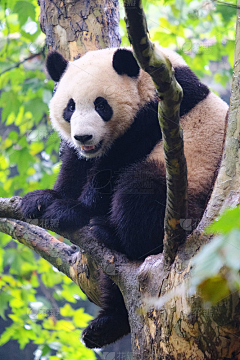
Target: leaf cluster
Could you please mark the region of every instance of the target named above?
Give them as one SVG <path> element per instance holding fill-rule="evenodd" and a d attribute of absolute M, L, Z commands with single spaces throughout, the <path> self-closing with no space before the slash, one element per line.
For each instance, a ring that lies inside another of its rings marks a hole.
<path fill-rule="evenodd" d="M 147 17 L 148 27 L 150 39 L 157 42 L 164 47 L 168 47 L 178 52 L 186 61 L 194 72 L 200 77 L 204 77 L 211 84 L 213 80 L 225 87 L 232 75 L 232 69 L 234 58 L 235 25 L 236 19 L 236 8 L 231 6 L 232 2 L 219 3 L 212 1 L 192 0 L 143 0 L 143 7 Z M 120 13 L 121 17 L 120 24 L 120 28 L 122 40 L 122 45 L 128 46 L 129 44 L 125 27 L 123 7 L 120 7 Z M 220 63 L 216 71 L 212 65 L 217 62 Z M 134 6 L 134 0 L 131 0 L 130 5 Z"/>

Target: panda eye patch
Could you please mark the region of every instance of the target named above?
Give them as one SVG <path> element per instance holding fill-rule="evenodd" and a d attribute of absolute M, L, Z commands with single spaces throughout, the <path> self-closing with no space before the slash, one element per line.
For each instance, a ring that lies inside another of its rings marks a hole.
<path fill-rule="evenodd" d="M 95 109 L 97 113 L 101 116 L 104 121 L 109 121 L 111 118 L 113 114 L 113 112 L 112 108 L 109 104 L 107 100 L 102 97 L 97 97 L 94 102 Z"/>
<path fill-rule="evenodd" d="M 71 117 L 73 113 L 75 110 L 75 103 L 73 99 L 71 98 L 68 102 L 68 103 L 65 109 L 64 108 L 63 116 L 64 120 L 67 120 L 65 121 L 70 122 Z"/>

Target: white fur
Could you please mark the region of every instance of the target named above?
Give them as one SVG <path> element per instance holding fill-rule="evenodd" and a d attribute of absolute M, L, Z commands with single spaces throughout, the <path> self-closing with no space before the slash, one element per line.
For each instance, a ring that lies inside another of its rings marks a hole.
<path fill-rule="evenodd" d="M 156 90 L 149 75 L 141 70 L 138 79 L 129 77 L 126 75 L 121 76 L 117 74 L 112 65 L 112 60 L 115 48 L 87 52 L 82 58 L 69 63 L 65 72 L 58 85 L 57 90 L 50 103 L 50 116 L 53 126 L 68 143 L 76 148 L 81 155 L 91 157 L 96 156 L 100 156 L 112 145 L 113 141 L 125 132 L 131 125 L 138 110 L 148 102 L 154 99 Z M 101 96 L 107 100 L 113 110 L 113 115 L 111 119 L 108 123 L 104 122 L 95 110 L 94 104 L 94 100 Z M 92 140 L 86 145 L 98 145 L 102 140 L 102 147 L 97 153 L 87 155 L 83 153 L 80 143 L 74 139 L 74 135 L 93 135 Z M 63 119 L 63 114 L 68 102 L 72 97 L 75 102 L 76 109 L 71 118 L 70 124 Z M 163 53 L 172 61 L 174 66 L 178 64 L 185 65 L 184 61 L 179 55 L 168 49 L 160 48 Z"/>
<path fill-rule="evenodd" d="M 103 145 L 97 154 L 90 156 L 100 156 L 110 147 L 114 140 L 124 133 L 128 127 L 132 124 L 134 117 L 140 106 L 140 104 L 145 103 L 154 97 L 155 90 L 152 83 L 144 97 L 138 88 L 145 75 L 140 75 L 138 79 L 128 77 L 127 75 L 119 76 L 113 68 L 112 63 L 113 54 L 117 49 L 106 49 L 102 50 L 89 52 L 79 59 L 73 62 L 69 62 L 68 67 L 58 85 L 57 90 L 50 103 L 50 116 L 53 126 L 60 134 L 65 139 L 81 153 L 82 153 L 80 144 L 74 139 L 74 135 L 93 135 L 93 139 L 86 145 L 96 145 L 103 140 Z M 95 110 L 94 102 L 97 97 L 101 97 L 105 98 L 113 109 L 113 115 L 111 119 L 108 123 L 104 122 Z M 63 114 L 68 102 L 72 97 L 75 102 L 76 109 L 71 118 L 70 124 L 64 120 Z"/>

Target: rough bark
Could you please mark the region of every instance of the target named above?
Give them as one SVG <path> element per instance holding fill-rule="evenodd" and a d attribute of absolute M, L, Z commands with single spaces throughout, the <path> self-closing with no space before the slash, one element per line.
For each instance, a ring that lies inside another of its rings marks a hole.
<path fill-rule="evenodd" d="M 118 25 L 119 17 L 118 0 L 82 0 L 78 1 L 58 0 L 39 0 L 39 3 L 41 11 L 39 20 L 42 31 L 46 34 L 46 42 L 49 50 L 57 50 L 68 60 L 73 60 L 81 56 L 88 51 L 100 49 L 108 47 L 116 47 L 120 45 L 120 38 Z"/>

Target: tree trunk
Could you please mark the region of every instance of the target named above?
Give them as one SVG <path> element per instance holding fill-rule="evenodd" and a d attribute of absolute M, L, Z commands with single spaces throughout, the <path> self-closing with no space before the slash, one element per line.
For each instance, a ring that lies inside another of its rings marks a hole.
<path fill-rule="evenodd" d="M 183 359 L 199 360 L 208 359 L 216 360 L 231 359 L 240 359 L 239 327 L 240 323 L 240 305 L 238 293 L 234 293 L 212 308 L 204 308 L 200 297 L 196 294 L 189 295 L 188 282 L 190 275 L 191 259 L 199 248 L 199 239 L 202 233 L 196 232 L 179 251 L 176 260 L 170 269 L 164 269 L 162 256 L 150 256 L 140 268 L 138 274 L 140 293 L 136 290 L 135 299 L 137 292 L 140 306 L 134 316 L 131 312 L 133 307 L 129 300 L 131 319 L 135 318 L 132 327 L 132 343 L 134 358 L 139 360 L 160 359 L 168 360 L 173 359 Z"/>
<path fill-rule="evenodd" d="M 73 60 L 78 58 L 88 51 L 100 49 L 108 47 L 118 47 L 120 44 L 120 37 L 118 25 L 119 21 L 119 9 L 117 0 L 81 0 L 77 1 L 57 0 L 39 0 L 40 7 L 41 11 L 39 19 L 42 31 L 46 34 L 46 42 L 49 50 L 57 50 L 68 60 Z"/>

